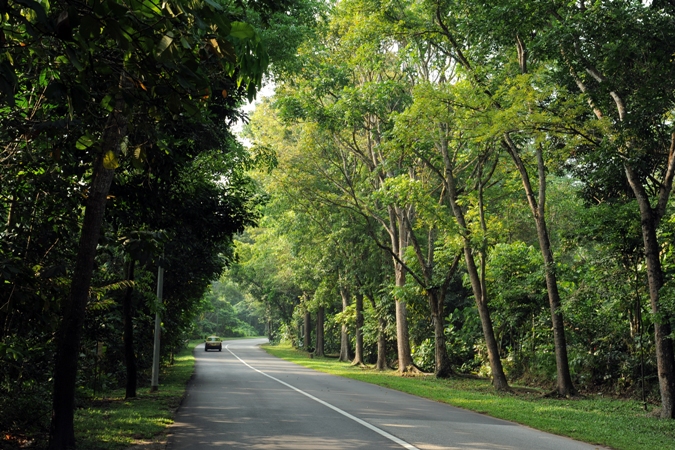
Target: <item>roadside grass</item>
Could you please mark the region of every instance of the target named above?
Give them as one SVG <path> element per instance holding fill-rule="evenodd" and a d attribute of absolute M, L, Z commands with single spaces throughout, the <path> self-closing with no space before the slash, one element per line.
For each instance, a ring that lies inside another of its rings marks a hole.
<path fill-rule="evenodd" d="M 160 374 L 160 384 L 157 392 L 150 393 L 148 387 L 138 387 L 136 398 L 125 400 L 125 389 L 120 389 L 107 392 L 104 397 L 83 400 L 80 408 L 75 411 L 75 431 L 78 447 L 90 450 L 120 450 L 140 442 L 151 442 L 157 439 L 162 439 L 162 433 L 173 421 L 173 417 L 183 397 L 187 383 L 193 373 L 195 360 L 193 354 L 194 347 L 203 341 L 195 340 L 175 356 L 173 365 L 162 367 Z"/>
<path fill-rule="evenodd" d="M 147 386 L 137 388 L 137 398 L 125 400 L 125 389 L 119 389 L 106 392 L 103 397 L 80 399 L 80 406 L 74 413 L 75 432 L 78 448 L 90 450 L 121 450 L 137 444 L 148 445 L 154 443 L 158 444 L 157 448 L 163 448 L 162 444 L 166 437 L 163 432 L 173 423 L 173 418 L 184 394 L 189 380 L 193 373 L 195 361 L 193 353 L 195 346 L 204 341 L 200 339 L 190 341 L 189 345 L 175 356 L 173 365 L 162 367 L 159 378 L 160 384 L 157 392 L 151 394 Z M 249 337 L 221 338 L 225 340 L 235 340 L 260 338 L 260 336 Z"/>
<path fill-rule="evenodd" d="M 330 358 L 310 358 L 307 353 L 287 346 L 262 345 L 263 349 L 275 356 L 320 371 L 378 385 L 529 426 L 541 430 L 618 450 L 675 449 L 675 420 L 662 420 L 656 417 L 652 405 L 648 406 L 649 411 L 645 412 L 640 402 L 607 398 L 596 395 L 570 399 L 543 398 L 543 391 L 515 386 L 512 394 L 496 394 L 488 380 L 461 378 L 442 380 L 429 376 L 401 377 L 395 371 L 379 372 L 371 368 L 356 367 Z"/>

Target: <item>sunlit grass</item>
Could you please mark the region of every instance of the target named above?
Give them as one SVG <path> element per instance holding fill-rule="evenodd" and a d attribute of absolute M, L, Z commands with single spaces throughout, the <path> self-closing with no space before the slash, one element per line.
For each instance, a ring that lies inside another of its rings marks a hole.
<path fill-rule="evenodd" d="M 75 411 L 75 430 L 78 448 L 93 450 L 115 450 L 124 449 L 139 441 L 161 441 L 165 438 L 163 433 L 173 421 L 173 416 L 180 403 L 188 382 L 194 370 L 193 348 L 202 340 L 191 342 L 189 346 L 176 356 L 173 365 L 163 368 L 160 375 L 160 384 L 157 392 L 151 394 L 148 387 L 139 387 L 136 398 L 124 400 L 124 389 L 108 392 L 101 398 L 84 400 L 82 406 Z"/>
<path fill-rule="evenodd" d="M 288 346 L 267 346 L 262 347 L 271 354 L 316 370 L 375 384 L 519 423 L 541 430 L 620 450 L 675 449 L 675 420 L 662 420 L 654 417 L 653 406 L 645 413 L 641 403 L 628 400 L 619 400 L 594 396 L 571 399 L 543 398 L 543 391 L 516 388 L 514 394 L 497 394 L 487 380 L 462 378 L 439 380 L 431 376 L 401 377 L 395 371 L 379 372 L 371 368 L 356 367 L 328 358 L 309 358 L 308 353 L 295 350 Z"/>
<path fill-rule="evenodd" d="M 163 442 L 166 438 L 164 433 L 170 424 L 185 392 L 187 384 L 194 370 L 195 359 L 193 355 L 194 347 L 204 340 L 193 340 L 188 347 L 175 356 L 173 365 L 162 368 L 159 379 L 160 384 L 157 392 L 151 394 L 147 386 L 138 388 L 136 398 L 124 400 L 125 391 L 122 389 L 106 392 L 104 396 L 91 399 L 85 399 L 75 413 L 75 431 L 78 448 L 90 450 L 121 450 L 140 442 Z M 250 337 L 222 338 L 226 340 L 251 339 L 260 338 L 260 336 Z"/>

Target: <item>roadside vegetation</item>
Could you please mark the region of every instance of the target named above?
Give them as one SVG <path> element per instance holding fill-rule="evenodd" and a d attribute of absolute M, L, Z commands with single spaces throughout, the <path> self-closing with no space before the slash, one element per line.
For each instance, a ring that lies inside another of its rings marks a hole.
<path fill-rule="evenodd" d="M 560 399 L 598 395 L 631 399 L 658 407 L 651 412 L 670 422 L 675 418 L 675 264 L 675 205 L 672 195 L 675 172 L 675 5 L 664 1 L 521 1 L 342 0 L 333 4 L 315 34 L 298 48 L 302 70 L 277 81 L 274 96 L 259 104 L 246 130 L 253 149 L 274 151 L 277 167 L 254 174 L 271 197 L 259 226 L 237 237 L 238 262 L 229 268 L 226 276 L 262 305 L 271 341 L 284 341 L 315 356 L 334 354 L 341 361 L 396 369 L 400 377 L 431 373 L 440 379 L 476 375 L 492 380 L 490 388 L 507 395 L 521 385 Z M 631 435 L 632 426 L 615 432 Z"/>
<path fill-rule="evenodd" d="M 512 393 L 497 393 L 488 379 L 457 377 L 438 379 L 431 374 L 401 377 L 394 371 L 377 371 L 373 367 L 356 366 L 327 357 L 312 357 L 306 352 L 295 349 L 286 344 L 261 346 L 270 354 L 315 370 L 378 385 L 529 426 L 541 430 L 618 450 L 675 449 L 675 422 L 658 418 L 658 406 L 649 404 L 646 411 L 642 403 L 634 400 L 618 399 L 598 394 L 589 394 L 567 399 L 545 397 L 546 391 L 513 385 Z"/>
<path fill-rule="evenodd" d="M 168 427 L 173 423 L 175 414 L 185 394 L 187 385 L 194 371 L 195 362 L 194 347 L 204 341 L 199 339 L 190 341 L 188 345 L 175 355 L 173 363 L 163 366 L 160 371 L 160 383 L 158 391 L 151 392 L 146 388 L 139 389 L 136 398 L 126 399 L 124 389 L 111 390 L 103 395 L 97 395 L 88 389 L 80 391 L 77 398 L 78 404 L 75 414 L 75 431 L 80 448 L 91 450 L 116 450 L 125 449 L 135 445 L 151 446 L 152 449 L 163 449 L 166 444 Z M 246 336 L 248 337 L 223 338 L 228 340 L 256 338 L 260 336 Z"/>
<path fill-rule="evenodd" d="M 166 420 L 166 412 L 150 413 L 145 408 L 167 411 L 174 407 L 173 393 L 149 396 L 142 392 L 150 377 L 155 314 L 160 312 L 162 324 L 161 362 L 168 365 L 186 339 L 208 333 L 252 335 L 258 322 L 225 301 L 206 299 L 209 286 L 234 259 L 233 237 L 259 221 L 266 195 L 247 171 L 270 164 L 270 156 L 249 152 L 235 137 L 234 125 L 246 118 L 240 107 L 255 97 L 266 75 L 289 69 L 299 41 L 313 26 L 320 8 L 312 0 L 192 1 L 9 0 L 0 3 L 0 448 L 92 449 L 95 442 L 93 420 L 127 429 L 125 423 L 139 422 L 139 436 L 149 435 Z M 105 425 L 101 443 L 119 441 L 119 433 Z M 77 425 L 72 421 L 74 411 L 91 411 L 91 418 L 79 415 Z M 160 278 L 164 280 L 161 303 L 156 298 Z M 142 416 L 132 416 L 138 407 Z"/>
<path fill-rule="evenodd" d="M 151 393 L 147 387 L 139 389 L 135 398 L 125 399 L 125 389 L 112 390 L 102 395 L 96 395 L 90 391 L 80 391 L 77 398 L 78 406 L 75 412 L 75 431 L 80 448 L 91 450 L 120 450 L 135 444 L 156 442 L 161 445 L 166 442 L 166 436 L 164 432 L 171 423 L 185 393 L 187 384 L 194 371 L 195 358 L 193 354 L 194 348 L 202 340 L 193 340 L 175 356 L 173 364 L 162 366 L 159 379 L 160 383 L 158 391 Z"/>
<path fill-rule="evenodd" d="M 51 450 L 77 448 L 72 411 L 85 405 L 107 417 L 106 403 L 86 402 L 125 387 L 123 405 L 133 404 L 150 377 L 154 316 L 162 314 L 162 363 L 168 365 L 185 340 L 211 334 L 242 336 L 262 333 L 315 355 L 337 354 L 339 361 L 371 365 L 430 386 L 460 374 L 491 379 L 494 399 L 508 398 L 526 386 L 563 402 L 582 393 L 589 402 L 596 394 L 638 400 L 671 425 L 675 417 L 675 205 L 672 196 L 675 168 L 675 2 L 663 0 L 494 0 L 489 2 L 449 0 L 173 0 L 164 2 L 119 0 L 10 0 L 0 2 L 0 437 L 3 447 L 47 446 Z M 260 101 L 249 118 L 240 108 L 262 88 L 264 80 L 274 81 L 274 95 Z M 238 123 L 245 123 L 246 146 L 236 137 Z M 632 440 L 632 425 L 614 432 Z M 164 281 L 162 303 L 157 301 L 159 279 Z"/>

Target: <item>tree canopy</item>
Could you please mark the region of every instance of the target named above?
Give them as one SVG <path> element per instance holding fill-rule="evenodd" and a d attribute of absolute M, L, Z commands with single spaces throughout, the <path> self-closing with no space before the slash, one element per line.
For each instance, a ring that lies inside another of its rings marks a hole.
<path fill-rule="evenodd" d="M 278 168 L 259 177 L 270 195 L 264 241 L 242 241 L 241 268 L 265 260 L 256 250 L 284 242 L 295 261 L 311 261 L 313 282 L 305 285 L 306 263 L 285 265 L 284 281 L 296 280 L 295 311 L 302 310 L 313 295 L 327 307 L 327 327 L 347 322 L 353 349 L 358 336 L 366 336 L 364 361 L 409 370 L 433 371 L 440 377 L 464 371 L 491 376 L 496 389 L 509 390 L 508 380 L 525 380 L 554 388 L 553 394 L 565 397 L 594 389 L 625 390 L 661 403 L 661 417 L 674 418 L 675 370 L 672 347 L 673 312 L 669 261 L 672 176 L 675 172 L 672 114 L 675 100 L 672 32 L 675 11 L 669 2 L 534 2 L 376 1 L 353 0 L 336 2 L 312 39 L 305 40 L 298 53 L 303 69 L 278 81 L 275 95 L 257 110 L 248 129 L 254 149 L 276 152 Z M 308 321 L 299 314 L 280 316 L 270 311 L 269 317 L 284 323 L 279 330 L 299 346 Z M 342 302 L 340 291 L 322 291 L 322 283 L 335 284 L 336 272 L 350 298 Z M 358 299 L 368 300 L 357 308 L 366 320 L 356 320 L 355 305 Z M 384 342 L 371 338 L 378 329 Z"/>
<path fill-rule="evenodd" d="M 91 397 L 111 386 L 125 386 L 129 398 L 149 379 L 151 316 L 162 314 L 164 361 L 189 337 L 267 334 L 271 341 L 286 340 L 307 351 L 403 374 L 433 373 L 440 378 L 469 374 L 491 378 L 495 389 L 510 392 L 512 382 L 536 385 L 561 398 L 597 391 L 637 397 L 659 408 L 661 418 L 675 418 L 673 211 L 671 196 L 675 171 L 675 8 L 670 1 L 568 1 L 343 0 L 330 3 L 312 0 L 0 1 L 0 285 L 0 425 L 5 435 L 27 434 L 55 450 L 76 445 L 72 424 L 76 396 Z M 267 81 L 274 82 L 275 95 L 260 101 L 250 119 L 240 108 Z M 158 263 L 167 271 L 164 302 L 157 305 L 154 293 Z M 241 122 L 251 146 L 240 144 L 232 129 Z"/>

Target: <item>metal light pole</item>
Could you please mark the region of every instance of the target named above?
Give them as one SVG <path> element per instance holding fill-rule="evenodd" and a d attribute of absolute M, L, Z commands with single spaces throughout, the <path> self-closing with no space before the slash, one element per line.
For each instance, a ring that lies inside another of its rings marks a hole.
<path fill-rule="evenodd" d="M 157 288 L 157 296 L 158 304 L 155 319 L 154 342 L 152 373 L 151 392 L 156 392 L 158 389 L 159 365 L 160 353 L 161 322 L 159 310 L 162 304 L 163 290 L 163 279 L 164 275 L 163 260 L 163 256 L 160 260 L 158 267 Z"/>

